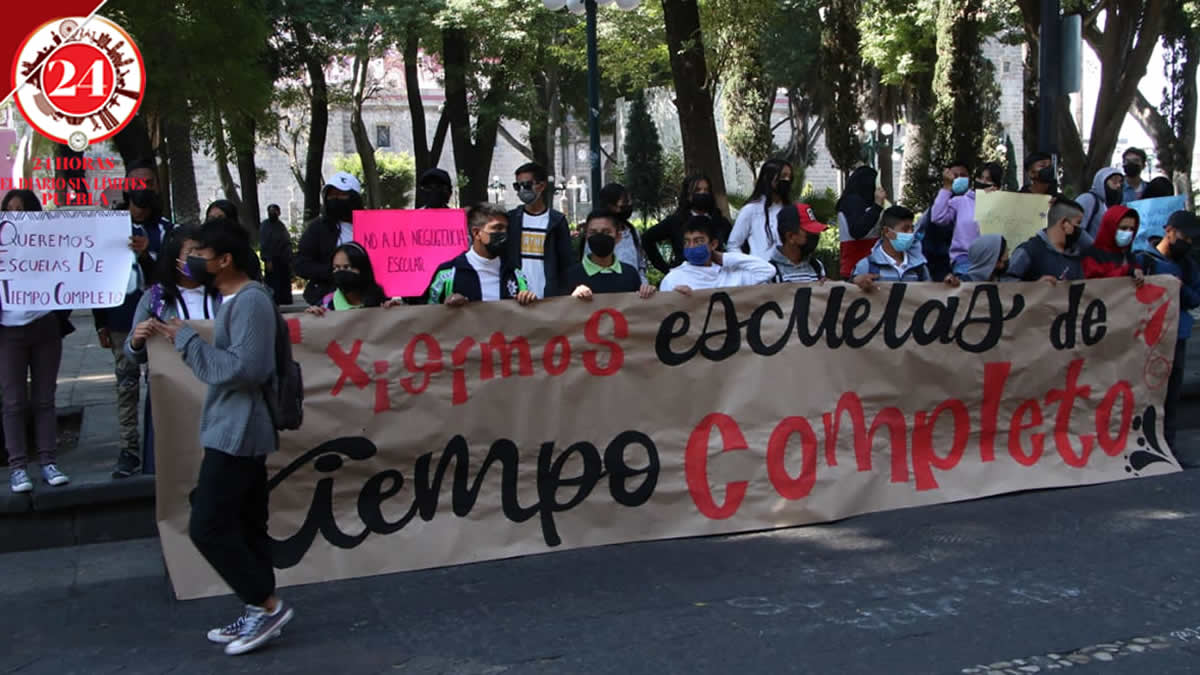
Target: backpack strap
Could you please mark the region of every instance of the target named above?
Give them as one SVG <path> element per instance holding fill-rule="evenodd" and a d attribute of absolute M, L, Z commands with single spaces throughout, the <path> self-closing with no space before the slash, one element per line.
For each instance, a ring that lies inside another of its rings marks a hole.
<path fill-rule="evenodd" d="M 767 261 L 775 268 L 775 272 L 774 283 L 783 283 L 783 278 L 782 269 L 779 264 L 774 261 Z"/>

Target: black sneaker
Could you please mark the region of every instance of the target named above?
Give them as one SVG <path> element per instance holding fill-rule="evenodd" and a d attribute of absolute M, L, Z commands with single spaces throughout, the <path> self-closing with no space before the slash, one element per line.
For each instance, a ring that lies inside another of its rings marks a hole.
<path fill-rule="evenodd" d="M 126 478 L 138 473 L 141 465 L 141 460 L 137 455 L 131 452 L 122 450 L 117 461 L 117 465 L 112 474 L 112 478 L 117 479 Z"/>
<path fill-rule="evenodd" d="M 248 606 L 246 612 L 240 634 L 237 639 L 227 644 L 224 650 L 227 655 L 239 655 L 255 650 L 270 640 L 280 635 L 282 629 L 293 617 L 293 610 L 280 600 L 274 612 L 270 613 L 259 607 Z"/>

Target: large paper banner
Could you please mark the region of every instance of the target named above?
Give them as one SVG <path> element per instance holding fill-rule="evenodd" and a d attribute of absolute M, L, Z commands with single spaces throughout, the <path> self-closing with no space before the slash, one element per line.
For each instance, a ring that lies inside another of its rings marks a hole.
<path fill-rule="evenodd" d="M 59 210 L 36 212 L 0 212 L 0 304 L 5 310 L 32 311 L 114 307 L 124 302 L 135 257 L 129 247 L 131 224 L 128 212 Z"/>
<path fill-rule="evenodd" d="M 465 211 L 460 209 L 425 209 L 421 210 L 367 210 L 354 212 L 354 238 L 365 247 L 369 254 L 376 277 L 390 297 L 418 296 L 424 293 L 438 265 L 452 259 L 466 250 L 471 245 L 466 223 Z"/>
<path fill-rule="evenodd" d="M 1047 226 L 1047 218 L 1050 200 L 1050 196 L 999 191 L 991 192 L 976 191 L 975 206 L 975 217 L 980 226 L 981 234 L 1000 234 L 1006 239 L 1010 250 L 1031 237 Z"/>
<path fill-rule="evenodd" d="M 1139 216 L 1139 227 L 1133 246 L 1133 250 L 1148 250 L 1152 248 L 1148 238 L 1155 237 L 1163 237 L 1165 233 L 1165 226 L 1171 214 L 1177 211 L 1186 209 L 1186 199 L 1184 195 L 1138 200 L 1125 205 L 1137 212 Z"/>
<path fill-rule="evenodd" d="M 968 499 L 1020 490 L 1088 484 L 1179 470 L 1162 437 L 1162 411 L 1176 335 L 1179 285 L 1175 278 L 1155 276 L 1137 294 L 1128 278 L 1063 284 L 884 285 L 870 296 L 846 284 L 764 286 L 683 296 L 666 292 L 644 302 L 633 295 L 598 296 L 591 304 L 564 297 L 522 308 L 514 302 L 346 311 L 291 320 L 291 333 L 306 385 L 304 427 L 282 435 L 282 449 L 268 461 L 274 559 L 283 585 L 418 569 L 612 543 L 737 532 L 822 522 L 873 511 Z M 166 451 L 158 454 L 157 513 L 162 544 L 176 593 L 186 599 L 228 591 L 187 540 L 188 501 L 201 457 L 197 428 L 204 390 L 162 338 L 150 341 L 154 425 Z"/>

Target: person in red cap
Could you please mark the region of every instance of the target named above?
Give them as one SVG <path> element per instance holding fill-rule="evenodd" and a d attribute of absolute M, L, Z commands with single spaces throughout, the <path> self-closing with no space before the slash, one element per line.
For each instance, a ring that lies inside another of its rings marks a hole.
<path fill-rule="evenodd" d="M 803 203 L 784 205 L 777 217 L 777 228 L 780 244 L 771 250 L 769 261 L 776 269 L 775 281 L 779 283 L 807 283 L 823 281 L 826 277 L 825 269 L 815 254 L 818 247 L 821 234 L 827 229 L 826 225 L 818 221 L 811 206 Z"/>

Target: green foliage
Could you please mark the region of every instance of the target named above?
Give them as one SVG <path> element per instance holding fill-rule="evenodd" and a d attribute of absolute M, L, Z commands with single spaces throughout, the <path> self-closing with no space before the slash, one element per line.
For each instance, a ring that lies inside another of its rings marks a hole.
<path fill-rule="evenodd" d="M 907 85 L 919 76 L 931 74 L 936 57 L 936 20 L 938 8 L 937 0 L 883 0 L 864 4 L 858 24 L 861 35 L 863 60 L 879 70 L 882 83 L 890 85 Z"/>
<path fill-rule="evenodd" d="M 686 171 L 683 159 L 682 152 L 669 152 L 664 154 L 663 161 L 663 179 L 658 204 L 660 211 L 669 212 L 674 211 L 678 205 L 680 188 L 686 177 Z"/>
<path fill-rule="evenodd" d="M 857 0 L 830 0 L 821 43 L 821 76 L 822 88 L 820 95 L 826 103 L 826 143 L 835 165 L 844 172 L 849 172 L 860 162 L 861 144 L 857 135 L 860 119 L 858 100 L 863 88 L 863 62 L 859 52 L 858 5 Z"/>
<path fill-rule="evenodd" d="M 415 162 L 412 156 L 407 153 L 395 153 L 376 150 L 375 157 L 380 176 L 380 187 L 382 194 L 380 206 L 386 209 L 408 208 L 411 204 L 412 194 L 415 184 Z M 339 171 L 346 171 L 362 181 L 363 175 L 361 158 L 356 153 L 343 156 L 334 160 L 334 170 Z"/>
<path fill-rule="evenodd" d="M 634 209 L 645 215 L 657 211 L 661 204 L 664 185 L 663 156 L 658 130 L 649 113 L 644 94 L 638 93 L 632 100 L 625 132 L 624 156 L 625 160 L 624 174 L 625 186 L 629 191 Z"/>
<path fill-rule="evenodd" d="M 723 101 L 726 122 L 725 127 L 725 141 L 731 153 L 744 161 L 753 171 L 770 156 L 772 149 L 771 113 L 774 107 L 776 89 L 767 79 L 762 61 L 754 50 L 747 50 L 727 80 Z"/>
<path fill-rule="evenodd" d="M 818 221 L 830 225 L 836 225 L 837 214 L 836 205 L 838 196 L 834 190 L 828 187 L 818 193 L 810 183 L 805 186 L 800 198 L 800 202 L 808 204 L 813 210 Z"/>

